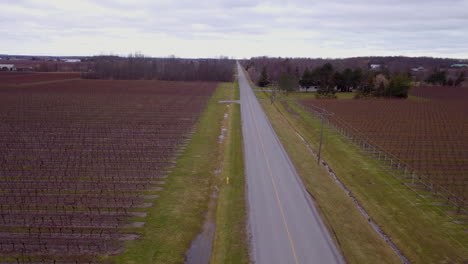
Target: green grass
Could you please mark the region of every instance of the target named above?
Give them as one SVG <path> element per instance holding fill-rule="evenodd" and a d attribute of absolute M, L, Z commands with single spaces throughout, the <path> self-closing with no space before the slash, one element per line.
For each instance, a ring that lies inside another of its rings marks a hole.
<path fill-rule="evenodd" d="M 422 102 L 430 102 L 431 100 L 432 99 L 421 97 L 416 96 L 412 95 L 409 95 L 408 98 L 408 100 L 414 100 Z"/>
<path fill-rule="evenodd" d="M 233 100 L 240 100 L 240 92 L 237 76 L 237 74 L 235 78 L 236 78 L 236 79 L 233 85 L 234 85 L 234 96 Z"/>
<path fill-rule="evenodd" d="M 433 205 L 431 200 L 422 198 L 390 175 L 372 158 L 362 153 L 358 147 L 348 140 L 326 129 L 322 155 L 341 181 L 347 186 L 372 218 L 385 232 L 412 263 L 461 263 L 468 260 L 468 237 L 464 226 L 452 223 L 451 218 L 441 212 L 441 208 Z M 349 263 L 380 263 L 397 261 L 386 245 L 382 244 L 370 228 L 363 217 L 359 216 L 354 206 L 348 202 L 349 198 L 339 194 L 340 190 L 333 186 L 323 169 L 313 165 L 314 161 L 304 148 L 304 144 L 296 139 L 295 132 L 297 130 L 316 151 L 318 146 L 320 122 L 309 113 L 305 112 L 295 101 L 298 96 L 282 96 L 289 106 L 289 112 L 278 101 L 273 108 L 266 100 L 260 100 L 272 123 L 305 183 L 307 188 L 311 192 L 335 237 Z M 266 98 L 264 93 L 258 96 Z"/>
<path fill-rule="evenodd" d="M 290 92 L 287 97 L 291 97 L 299 99 L 315 99 L 315 96 L 316 92 Z M 337 99 L 353 99 L 355 94 L 356 93 L 350 92 L 338 92 L 335 94 L 337 97 Z"/>
<path fill-rule="evenodd" d="M 210 100 L 196 125 L 197 129 L 185 151 L 177 160 L 176 166 L 167 178 L 163 190 L 156 193 L 161 196 L 156 199 L 153 207 L 144 210 L 149 214 L 145 219 L 145 228 L 132 230 L 141 232 L 143 237 L 135 241 L 126 242 L 127 249 L 123 254 L 116 256 L 110 256 L 102 259 L 118 263 L 133 263 L 137 264 L 154 263 L 168 264 L 184 262 L 184 255 L 193 240 L 200 231 L 202 227 L 208 207 L 208 203 L 213 190 L 213 185 L 216 180 L 214 172 L 219 162 L 219 147 L 218 138 L 223 120 L 225 105 L 217 103 L 221 100 L 231 100 L 233 96 L 232 83 L 224 83 L 219 86 Z"/>
<path fill-rule="evenodd" d="M 216 214 L 216 229 L 211 264 L 225 264 L 229 263 L 236 264 L 250 263 L 248 251 L 246 228 L 246 219 L 245 182 L 243 158 L 242 137 L 240 114 L 240 105 L 236 104 L 230 104 L 228 132 L 225 143 L 224 159 L 222 175 L 220 183 L 220 189 Z M 236 95 L 240 90 L 236 82 Z"/>

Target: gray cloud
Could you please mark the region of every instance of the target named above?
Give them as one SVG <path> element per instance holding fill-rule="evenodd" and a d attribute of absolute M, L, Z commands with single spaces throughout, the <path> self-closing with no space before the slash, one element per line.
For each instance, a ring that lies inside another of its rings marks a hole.
<path fill-rule="evenodd" d="M 221 53 L 231 56 L 242 57 L 259 55 L 333 57 L 364 55 L 418 55 L 460 57 L 468 58 L 468 28 L 468 0 L 447 0 L 443 1 L 421 0 L 406 1 L 400 0 L 355 0 L 351 1 L 325 0 L 268 1 L 244 0 L 237 1 L 219 0 L 196 1 L 148 0 L 133 1 L 129 0 L 70 1 L 52 0 L 5 0 L 0 3 L 0 33 L 5 41 L 0 42 L 0 53 L 16 53 L 67 54 L 87 55 L 103 52 L 127 53 L 140 50 L 149 55 L 160 56 L 171 54 L 190 56 L 215 56 Z"/>

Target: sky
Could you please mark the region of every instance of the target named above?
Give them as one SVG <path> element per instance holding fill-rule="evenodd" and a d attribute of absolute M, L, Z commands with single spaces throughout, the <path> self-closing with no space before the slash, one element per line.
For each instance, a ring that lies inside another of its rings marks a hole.
<path fill-rule="evenodd" d="M 468 59 L 468 0 L 306 0 L 284 1 L 230 0 L 80 0 L 0 0 L 0 54 L 80 56 L 106 54 L 123 55 L 138 52 L 148 56 L 161 57 L 172 56 L 193 58 L 226 56 L 240 59 L 258 56 L 289 57 L 337 58 L 360 56 L 381 56 L 394 55 L 447 57 Z"/>

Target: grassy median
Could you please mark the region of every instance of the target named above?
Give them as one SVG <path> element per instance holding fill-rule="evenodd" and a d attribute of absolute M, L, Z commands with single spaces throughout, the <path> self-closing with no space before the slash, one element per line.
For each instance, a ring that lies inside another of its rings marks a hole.
<path fill-rule="evenodd" d="M 220 189 L 216 214 L 216 229 L 211 264 L 245 264 L 250 262 L 248 251 L 246 228 L 246 220 L 245 181 L 244 171 L 241 122 L 240 111 L 240 105 L 231 103 L 229 113 L 227 136 L 225 142 L 223 164 L 223 169 L 221 175 Z M 235 84 L 237 99 L 239 92 L 239 88 L 237 82 Z"/>
<path fill-rule="evenodd" d="M 362 153 L 358 147 L 348 140 L 328 129 L 325 129 L 322 157 L 370 215 L 373 221 L 377 223 L 412 263 L 462 263 L 468 259 L 468 237 L 464 231 L 466 227 L 451 222 L 451 218 L 441 212 L 441 208 L 432 205 L 432 201 L 422 198 L 395 179 L 372 158 Z M 302 140 L 295 134 L 298 133 L 317 151 L 321 122 L 297 105 L 296 100 L 300 95 L 280 96 L 284 103 L 277 102 L 272 106 L 266 98 L 265 94 L 261 94 L 260 100 L 271 122 L 302 178 L 308 190 L 312 195 L 343 253 L 348 263 L 397 263 L 401 261 L 385 242 L 376 234 L 367 221 L 322 166 L 318 166 Z"/>

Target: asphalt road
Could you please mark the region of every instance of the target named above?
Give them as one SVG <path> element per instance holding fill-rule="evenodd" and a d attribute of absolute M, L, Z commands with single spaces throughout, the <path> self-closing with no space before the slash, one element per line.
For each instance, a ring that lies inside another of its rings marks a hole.
<path fill-rule="evenodd" d="M 305 190 L 303 184 L 253 92 L 242 70 L 238 68 L 241 96 L 241 110 L 245 166 L 245 171 L 247 179 L 248 213 L 252 255 L 254 263 L 259 264 L 296 264 L 300 263 L 309 264 L 318 263 L 323 264 L 344 262 L 313 204 L 309 194 Z"/>

